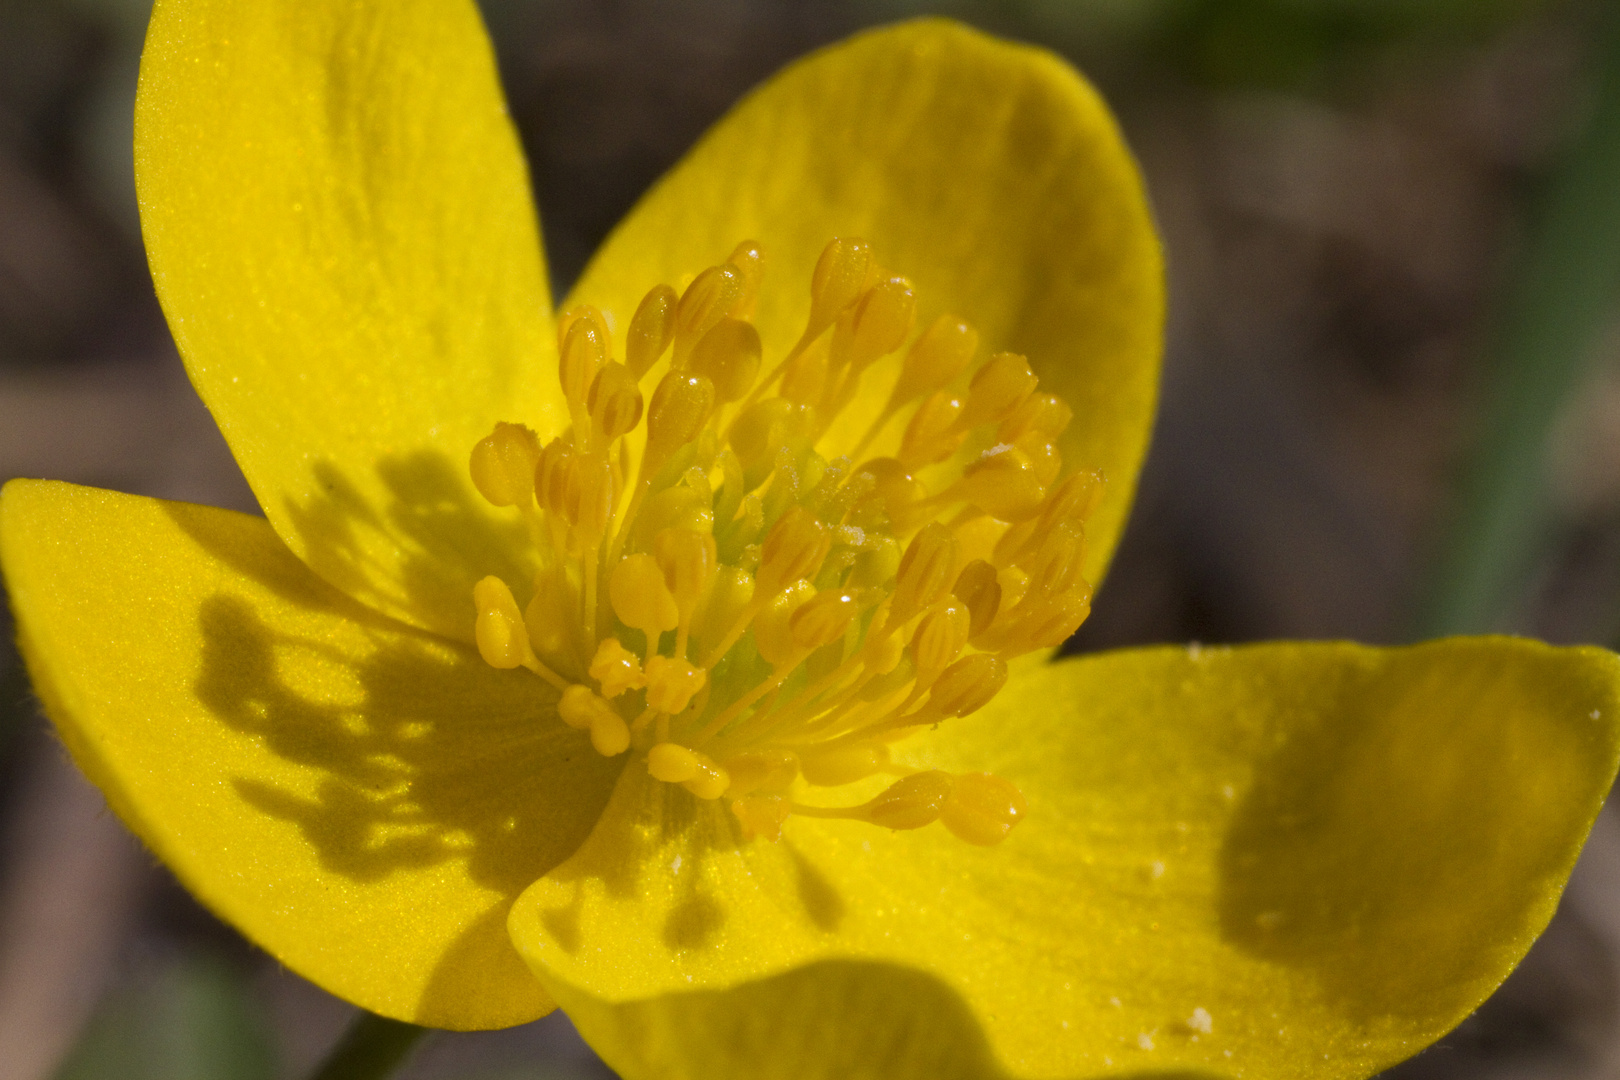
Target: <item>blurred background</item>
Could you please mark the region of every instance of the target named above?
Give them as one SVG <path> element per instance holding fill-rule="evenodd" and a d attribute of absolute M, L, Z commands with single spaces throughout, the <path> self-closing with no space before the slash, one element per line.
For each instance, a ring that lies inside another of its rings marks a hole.
<path fill-rule="evenodd" d="M 1168 249 L 1173 300 L 1162 410 L 1134 521 L 1076 648 L 1306 636 L 1396 642 L 1445 633 L 1509 630 L 1560 642 L 1620 642 L 1620 5 L 1553 0 L 772 0 L 484 0 L 510 102 L 527 147 L 558 295 L 638 194 L 744 91 L 789 59 L 864 26 L 930 10 L 1065 53 L 1105 89 L 1144 168 Z M 0 0 L 0 477 L 43 476 L 253 511 L 255 503 L 185 378 L 152 293 L 139 238 L 130 159 L 131 107 L 148 3 L 141 0 Z M 73 769 L 38 714 L 3 626 L 0 631 L 0 1080 L 301 1077 L 335 1042 L 353 1010 L 286 971 L 199 908 L 127 834 Z M 1403 1078 L 1620 1077 L 1620 815 L 1605 811 L 1553 926 L 1499 993 L 1441 1044 L 1389 1074 Z M 434 1037 L 400 1076 L 499 1080 L 610 1077 L 559 1015 L 505 1033 Z"/>

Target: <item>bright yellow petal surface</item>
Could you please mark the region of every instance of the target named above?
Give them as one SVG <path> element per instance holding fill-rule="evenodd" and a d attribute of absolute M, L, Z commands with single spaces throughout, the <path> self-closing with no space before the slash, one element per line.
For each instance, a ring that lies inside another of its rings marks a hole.
<path fill-rule="evenodd" d="M 539 1016 L 552 1006 L 511 950 L 504 919 L 513 896 L 580 844 L 607 798 L 617 766 L 592 752 L 585 738 L 556 721 L 550 692 L 526 672 L 497 672 L 467 649 L 375 615 L 314 577 L 259 518 L 54 483 L 16 481 L 0 497 L 0 557 L 33 683 L 75 759 L 129 825 L 202 901 L 296 971 L 342 997 L 389 1016 L 454 1028 L 506 1026 Z"/>
<path fill-rule="evenodd" d="M 520 579 L 524 534 L 484 505 L 467 480 L 467 454 L 499 419 L 551 425 L 560 415 L 548 294 L 524 159 L 504 108 L 486 35 L 471 0 L 371 0 L 333 5 L 274 0 L 159 0 L 151 17 L 137 100 L 135 155 L 144 235 L 158 293 L 187 367 L 278 533 L 318 574 L 358 599 L 416 624 L 471 639 L 473 582 L 490 572 Z"/>
<path fill-rule="evenodd" d="M 1144 650 L 1065 661 L 1020 672 L 994 706 L 941 728 L 928 761 L 952 770 L 987 769 L 1016 781 L 1028 797 L 1029 816 L 999 849 L 969 848 L 937 827 L 893 835 L 859 824 L 790 818 L 780 844 L 740 844 L 725 813 L 627 770 L 591 840 L 521 897 L 512 912 L 513 940 L 583 1033 L 625 1077 L 1057 1077 L 1171 1071 L 1256 1078 L 1364 1077 L 1439 1037 L 1489 994 L 1544 926 L 1616 770 L 1620 660 L 1608 652 L 1500 639 L 1459 639 L 1392 651 L 1340 644 Z"/>
<path fill-rule="evenodd" d="M 979 326 L 984 349 L 1026 352 L 1045 386 L 1066 398 L 1077 414 L 1062 448 L 1065 462 L 1104 469 L 1111 486 L 1088 530 L 1090 579 L 1097 581 L 1125 519 L 1155 406 L 1164 301 L 1161 255 L 1136 168 L 1104 103 L 1070 66 L 1047 52 L 992 39 L 960 25 L 930 19 L 866 33 L 789 66 L 737 106 L 647 195 L 599 252 L 570 299 L 596 303 L 623 328 L 647 287 L 722 261 L 741 238 L 760 240 L 769 265 L 757 321 L 770 355 L 783 356 L 805 325 L 811 271 L 822 246 L 835 235 L 863 235 L 884 265 L 913 279 L 919 294 L 919 326 L 948 310 Z M 866 405 L 874 413 L 887 387 Z"/>

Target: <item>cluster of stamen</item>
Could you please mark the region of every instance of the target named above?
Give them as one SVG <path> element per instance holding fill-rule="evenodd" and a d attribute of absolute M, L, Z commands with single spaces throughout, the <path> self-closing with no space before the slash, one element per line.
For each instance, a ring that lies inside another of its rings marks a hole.
<path fill-rule="evenodd" d="M 891 746 L 914 733 L 983 708 L 1005 684 L 1010 658 L 1063 643 L 1089 614 L 1090 587 L 1081 575 L 1085 522 L 1102 493 L 1097 472 L 1064 473 L 1056 442 L 1072 418 L 1062 399 L 1040 391 L 1026 358 L 1003 351 L 974 366 L 979 334 L 964 321 L 943 315 L 911 342 L 917 300 L 909 281 L 880 270 L 863 240 L 833 239 L 812 274 L 810 319 L 795 346 L 762 376 L 763 347 L 751 319 L 762 279 L 763 251 L 749 241 L 684 287 L 654 286 L 633 314 L 616 360 L 607 319 L 587 305 L 561 316 L 559 374 L 572 425 L 546 444 L 523 425 L 501 423 L 471 451 L 472 481 L 488 501 L 526 515 L 541 565 L 525 608 L 496 576 L 475 585 L 476 639 L 483 658 L 497 668 L 526 667 L 557 688 L 559 715 L 608 757 L 636 748 L 651 776 L 705 799 L 726 799 L 747 834 L 776 838 L 789 815 L 856 819 L 900 830 L 939 821 L 963 840 L 984 845 L 1001 841 L 1026 810 L 1018 788 L 996 775 L 911 769 L 891 760 Z M 899 777 L 873 798 L 849 807 L 800 802 L 809 787 L 836 788 L 883 774 Z M 857 439 L 836 423 L 851 412 L 869 372 L 889 383 L 887 400 Z"/>

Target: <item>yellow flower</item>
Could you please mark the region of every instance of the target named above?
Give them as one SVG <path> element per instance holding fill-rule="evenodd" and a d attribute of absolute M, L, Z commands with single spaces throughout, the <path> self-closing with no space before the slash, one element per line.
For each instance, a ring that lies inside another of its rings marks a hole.
<path fill-rule="evenodd" d="M 655 542 L 621 578 L 593 525 L 583 465 L 541 493 L 546 515 L 496 508 L 473 487 L 467 454 L 488 436 L 479 487 L 498 496 L 555 437 L 614 427 L 560 361 L 528 183 L 477 14 L 466 0 L 365 0 L 351 4 L 159 0 L 142 63 L 136 151 L 143 221 L 157 287 L 190 372 L 259 497 L 267 519 L 44 482 L 14 482 L 0 500 L 0 553 L 34 685 L 74 756 L 122 817 L 206 904 L 296 971 L 368 1010 L 462 1030 L 522 1023 L 558 1005 L 625 1076 L 1049 1077 L 1174 1070 L 1256 1077 L 1362 1077 L 1428 1044 L 1483 1000 L 1545 924 L 1617 765 L 1617 661 L 1611 654 L 1492 637 L 1381 651 L 1342 643 L 1144 650 L 1047 663 L 1020 646 L 1002 692 L 982 708 L 885 713 L 927 729 L 894 746 L 898 773 L 1006 797 L 946 818 L 969 841 L 1002 836 L 1018 796 L 969 777 L 987 771 L 1021 791 L 1028 813 L 1000 846 L 979 846 L 913 815 L 914 805 L 866 803 L 894 774 L 747 803 L 737 786 L 746 764 L 680 741 L 682 709 L 722 675 L 683 667 L 689 602 Z M 972 323 L 988 351 L 1016 350 L 1075 414 L 1051 457 L 1109 478 L 1085 531 L 1084 579 L 1099 580 L 1125 516 L 1154 405 L 1162 311 L 1161 260 L 1136 171 L 1097 95 L 1058 59 L 929 20 L 862 35 L 792 66 L 736 107 L 614 232 L 574 292 L 621 340 L 646 289 L 723 264 L 739 239 L 761 243 L 768 272 L 724 304 L 752 315 L 768 359 L 785 357 L 813 312 L 808 280 L 829 237 L 859 237 L 906 281 L 920 327 L 947 313 Z M 748 655 L 781 658 L 783 708 L 803 700 L 807 651 L 903 608 L 882 565 L 838 603 L 879 605 L 851 623 L 836 603 L 757 616 Z M 569 561 L 526 629 L 507 585 L 526 595 L 545 551 Z M 1038 463 L 999 457 L 972 498 L 1011 500 Z M 557 613 L 577 611 L 601 651 L 585 660 L 547 637 L 585 632 Z M 767 543 L 725 556 L 790 580 Z M 966 699 L 1000 685 L 989 658 L 956 688 Z M 606 483 L 622 505 L 638 490 L 611 454 Z M 711 390 L 747 346 L 708 359 Z M 682 641 L 667 657 L 644 648 L 642 629 Z M 587 604 L 569 590 L 588 578 L 614 594 Z M 873 418 L 882 400 L 850 393 L 850 414 Z M 638 694 L 665 710 L 618 714 Z M 654 393 L 649 424 L 677 416 Z M 1056 598 L 1088 596 L 1072 573 Z"/>

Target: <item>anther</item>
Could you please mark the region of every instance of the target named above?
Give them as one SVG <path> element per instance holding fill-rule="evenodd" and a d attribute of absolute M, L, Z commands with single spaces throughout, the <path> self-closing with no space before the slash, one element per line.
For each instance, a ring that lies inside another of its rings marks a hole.
<path fill-rule="evenodd" d="M 968 322 L 942 314 L 916 341 L 905 357 L 899 378 L 891 394 L 888 407 L 892 410 L 934 391 L 945 388 L 959 376 L 977 350 L 979 335 Z"/>
<path fill-rule="evenodd" d="M 575 319 L 571 324 L 563 341 L 559 361 L 559 381 L 577 426 L 586 413 L 589 390 L 603 364 L 608 360 L 609 343 L 605 328 L 594 308 L 590 308 L 585 315 Z"/>
<path fill-rule="evenodd" d="M 743 293 L 744 277 L 737 267 L 725 264 L 706 269 L 695 278 L 682 295 L 676 310 L 674 367 L 678 369 L 684 367 L 691 349 L 709 330 L 725 317 Z"/>
<path fill-rule="evenodd" d="M 717 569 L 716 545 L 711 533 L 678 528 L 665 528 L 654 537 L 654 555 L 664 575 L 665 582 L 676 604 L 679 625 L 687 625 L 700 602 L 706 596 Z"/>
<path fill-rule="evenodd" d="M 648 771 L 654 778 L 664 782 L 682 784 L 700 798 L 711 799 L 718 798 L 729 784 L 729 776 L 705 754 L 676 743 L 664 742 L 653 746 L 648 753 Z"/>
<path fill-rule="evenodd" d="M 1000 658 L 984 653 L 975 653 L 958 660 L 946 668 L 933 685 L 928 702 L 923 711 L 929 722 L 945 718 L 968 715 L 989 703 L 1005 684 L 1008 672 L 1007 665 Z"/>
<path fill-rule="evenodd" d="M 834 322 L 842 310 L 857 299 L 866 281 L 871 263 L 871 248 L 864 240 L 851 238 L 834 238 L 824 249 L 813 272 L 811 288 L 811 312 L 799 349 L 815 338 Z"/>
<path fill-rule="evenodd" d="M 643 401 L 636 376 L 625 365 L 610 361 L 601 368 L 590 388 L 587 404 L 592 420 L 593 430 L 605 446 L 634 429 L 639 422 L 643 411 Z"/>
<path fill-rule="evenodd" d="M 663 713 L 674 715 L 685 711 L 691 700 L 706 684 L 707 672 L 682 658 L 653 655 L 646 662 L 646 699 L 649 707 Z"/>
<path fill-rule="evenodd" d="M 950 530 L 937 523 L 930 523 L 915 536 L 902 557 L 898 568 L 897 581 L 888 617 L 890 625 L 901 625 L 917 613 L 931 606 L 945 595 L 954 579 L 958 550 L 957 540 Z"/>
<path fill-rule="evenodd" d="M 761 657 L 777 671 L 789 670 L 800 661 L 807 650 L 800 646 L 793 636 L 792 617 L 815 596 L 815 590 L 808 582 L 801 579 L 792 583 L 772 598 L 754 618 L 753 627 L 755 646 Z"/>
<path fill-rule="evenodd" d="M 757 589 L 766 597 L 774 596 L 793 581 L 813 576 L 830 550 L 831 538 L 825 525 L 804 507 L 793 507 L 778 520 L 767 536 L 761 550 L 761 562 L 756 575 Z"/>
<path fill-rule="evenodd" d="M 1001 592 L 995 567 L 983 559 L 974 559 L 963 568 L 952 588 L 953 594 L 965 604 L 969 613 L 969 639 L 975 637 L 989 627 L 996 616 L 1000 604 Z"/>
<path fill-rule="evenodd" d="M 515 506 L 526 509 L 533 505 L 535 468 L 540 455 L 540 446 L 537 435 L 526 426 L 502 422 L 496 424 L 493 432 L 475 445 L 471 455 L 470 472 L 475 486 L 487 501 L 498 507 Z"/>
<path fill-rule="evenodd" d="M 1000 422 L 1012 414 L 1037 385 L 1037 379 L 1024 356 L 1003 352 L 994 355 L 976 372 L 970 383 L 966 405 L 956 422 L 959 428 L 969 430 L 983 424 Z"/>
<path fill-rule="evenodd" d="M 1055 395 L 1042 393 L 1033 393 L 1024 399 L 1002 423 L 998 433 L 998 439 L 1003 442 L 1013 442 L 1020 436 L 1030 432 L 1038 432 L 1052 439 L 1059 438 L 1074 419 L 1072 409 L 1060 398 Z"/>
<path fill-rule="evenodd" d="M 1031 517 L 1040 512 L 1045 494 L 1045 485 L 1029 455 L 1017 446 L 1002 443 L 992 447 L 964 468 L 962 477 L 951 493 L 1001 520 L 1016 521 Z"/>
<path fill-rule="evenodd" d="M 599 683 L 603 697 L 611 699 L 628 690 L 644 687 L 646 683 L 639 658 L 624 647 L 617 638 L 609 637 L 602 640 L 588 668 L 588 674 Z"/>
<path fill-rule="evenodd" d="M 917 686 L 921 688 L 930 685 L 946 667 L 954 661 L 966 645 L 970 636 L 971 618 L 967 606 L 954 597 L 948 597 L 943 603 L 929 611 L 920 622 L 911 642 L 911 652 L 917 675 Z"/>
<path fill-rule="evenodd" d="M 532 653 L 522 616 L 509 588 L 502 579 L 488 575 L 476 584 L 473 591 L 477 616 L 475 624 L 475 638 L 481 655 L 485 662 L 498 669 L 510 669 L 523 665 Z"/>
<path fill-rule="evenodd" d="M 713 383 L 716 402 L 724 404 L 742 399 L 754 384 L 760 367 L 762 348 L 758 333 L 750 322 L 728 317 L 718 321 L 695 345 L 687 366 L 694 374 L 705 376 Z"/>
<path fill-rule="evenodd" d="M 926 489 L 902 462 L 894 458 L 874 458 L 864 463 L 851 480 L 863 477 L 871 478 L 867 493 L 863 501 L 881 506 L 885 517 L 896 531 L 902 531 L 910 522 L 910 511 L 926 497 Z"/>
<path fill-rule="evenodd" d="M 1058 483 L 1051 491 L 1041 521 L 1042 528 L 1053 528 L 1061 521 L 1083 522 L 1088 520 L 1101 500 L 1105 484 L 1103 475 L 1095 470 L 1082 470 Z"/>
<path fill-rule="evenodd" d="M 913 774 L 898 781 L 861 807 L 865 820 L 879 826 L 898 830 L 919 828 L 928 825 L 939 818 L 955 783 L 955 779 L 943 771 L 932 770 Z"/>
<path fill-rule="evenodd" d="M 603 756 L 611 757 L 628 750 L 630 739 L 628 725 L 610 705 L 586 686 L 575 684 L 564 689 L 558 704 L 559 716 L 571 727 L 589 732 L 593 746 Z"/>
<path fill-rule="evenodd" d="M 774 843 L 780 839 L 782 826 L 790 815 L 791 809 L 788 799 L 780 795 L 756 795 L 736 799 L 731 804 L 732 811 L 741 823 L 743 838 L 748 841 L 759 837 Z"/>
<path fill-rule="evenodd" d="M 1027 802 L 1019 789 L 1012 783 L 996 775 L 980 772 L 958 776 L 940 810 L 939 819 L 946 828 L 959 838 L 974 845 L 991 846 L 1000 843 L 1027 812 Z"/>
<path fill-rule="evenodd" d="M 734 249 L 726 261 L 741 273 L 742 284 L 739 294 L 727 314 L 734 319 L 752 320 L 756 308 L 759 291 L 764 274 L 764 250 L 757 241 L 741 241 Z"/>
<path fill-rule="evenodd" d="M 756 749 L 733 755 L 724 761 L 723 766 L 730 777 L 730 786 L 726 792 L 727 797 L 737 798 L 756 793 L 779 794 L 787 791 L 799 774 L 799 760 L 792 751 L 781 749 Z"/>
<path fill-rule="evenodd" d="M 642 480 L 650 480 L 654 472 L 678 449 L 695 438 L 707 422 L 715 404 L 714 384 L 705 376 L 672 371 L 664 376 L 655 390 L 648 408 L 647 422 L 648 434 L 641 467 Z"/>
<path fill-rule="evenodd" d="M 833 346 L 835 352 L 841 348 L 847 353 L 840 360 L 857 373 L 879 358 L 897 349 L 910 333 L 915 317 L 915 294 L 910 282 L 902 277 L 892 277 L 880 281 L 864 293 L 851 311 L 847 324 L 840 322 L 840 329 Z"/>
<path fill-rule="evenodd" d="M 890 754 L 887 744 L 872 742 L 864 742 L 838 746 L 819 751 L 806 751 L 800 755 L 800 767 L 806 782 L 818 786 L 841 786 L 874 775 L 889 764 Z"/>
<path fill-rule="evenodd" d="M 813 651 L 842 638 L 859 610 L 852 596 L 845 592 L 824 592 L 816 595 L 795 610 L 789 620 L 790 635 L 795 646 L 804 652 Z"/>
<path fill-rule="evenodd" d="M 609 599 L 615 613 L 626 626 L 640 630 L 646 635 L 647 645 L 646 654 L 649 658 L 658 651 L 659 637 L 663 632 L 676 629 L 679 619 L 679 609 L 666 584 L 663 572 L 652 555 L 638 553 L 623 557 L 613 569 L 609 578 Z"/>
<path fill-rule="evenodd" d="M 787 363 L 784 369 L 780 389 L 781 397 L 794 405 L 809 406 L 820 404 L 826 392 L 829 375 L 829 359 L 827 349 L 815 348 L 803 353 Z"/>
<path fill-rule="evenodd" d="M 667 285 L 660 284 L 649 291 L 641 302 L 631 320 L 625 342 L 625 362 L 629 370 L 639 380 L 658 360 L 669 347 L 673 339 L 678 298 L 674 290 Z"/>
<path fill-rule="evenodd" d="M 927 397 L 913 415 L 903 434 L 898 459 L 912 470 L 947 459 L 954 453 L 966 437 L 966 427 L 959 422 L 966 408 L 962 399 L 941 390 Z"/>

